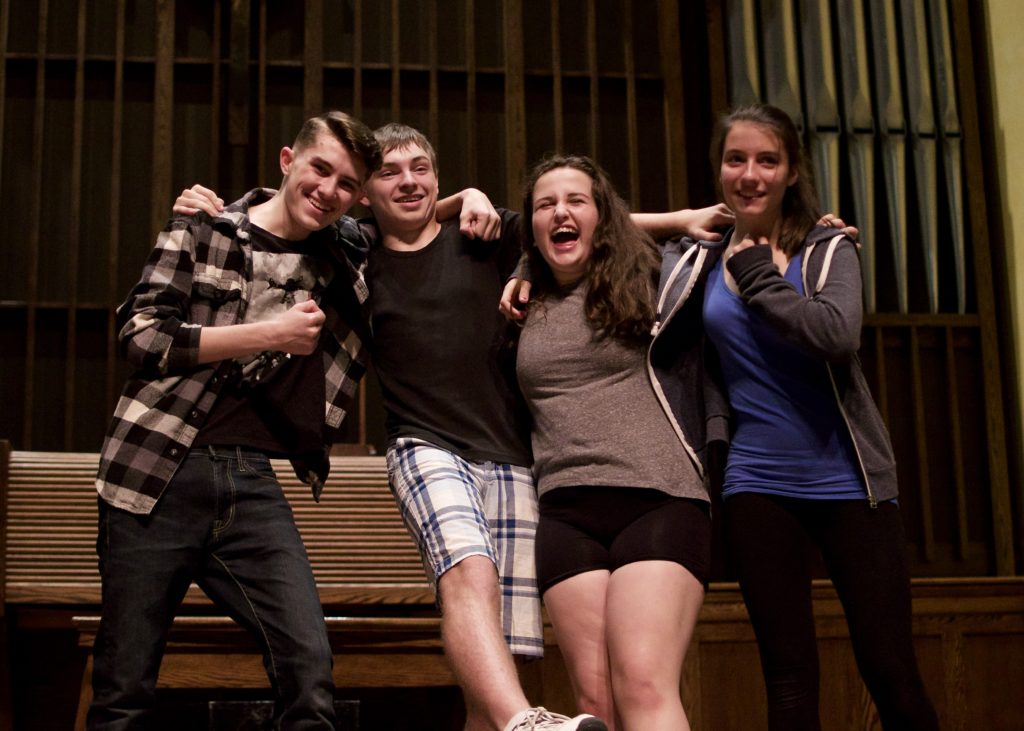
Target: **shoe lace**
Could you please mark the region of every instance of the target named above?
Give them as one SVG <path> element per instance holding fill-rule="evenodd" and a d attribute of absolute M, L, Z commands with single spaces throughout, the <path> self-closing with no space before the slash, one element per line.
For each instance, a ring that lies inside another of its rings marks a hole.
<path fill-rule="evenodd" d="M 566 722 L 571 720 L 569 717 L 559 714 L 551 712 L 542 707 L 537 707 L 530 710 L 529 715 L 520 722 L 516 727 L 514 731 L 537 731 L 552 730 L 560 728 Z"/>

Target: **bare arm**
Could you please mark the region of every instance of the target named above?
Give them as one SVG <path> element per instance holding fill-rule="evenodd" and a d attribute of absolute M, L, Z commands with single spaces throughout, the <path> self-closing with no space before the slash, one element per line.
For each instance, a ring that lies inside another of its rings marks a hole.
<path fill-rule="evenodd" d="M 253 354 L 268 350 L 281 351 L 297 355 L 308 355 L 315 351 L 325 316 L 314 301 L 308 300 L 296 304 L 290 309 L 274 319 L 256 323 L 208 327 L 203 327 L 200 333 L 198 363 L 209 363 Z"/>
<path fill-rule="evenodd" d="M 436 219 L 441 222 L 458 216 L 460 220 L 460 231 L 470 239 L 495 240 L 501 235 L 501 219 L 488 197 L 476 188 L 467 188 L 459 192 L 438 201 L 436 207 Z"/>
<path fill-rule="evenodd" d="M 733 214 L 723 203 L 708 207 L 699 209 L 684 209 L 661 213 L 632 213 L 631 218 L 635 224 L 655 238 L 667 238 L 684 234 L 697 240 L 719 241 L 722 235 L 715 230 L 729 226 L 733 221 Z"/>

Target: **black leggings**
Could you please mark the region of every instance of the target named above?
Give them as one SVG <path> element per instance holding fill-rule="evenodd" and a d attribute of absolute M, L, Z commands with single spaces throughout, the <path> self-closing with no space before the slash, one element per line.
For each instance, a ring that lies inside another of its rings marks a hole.
<path fill-rule="evenodd" d="M 909 578 L 904 556 L 905 542 L 899 510 L 894 503 L 884 503 L 872 510 L 866 501 L 800 500 L 743 492 L 725 499 L 724 510 L 727 536 L 743 594 L 757 638 L 768 695 L 769 727 L 774 731 L 820 730 L 818 705 L 819 671 L 811 596 L 811 543 L 819 548 L 846 615 L 858 669 L 874 701 L 885 730 L 938 730 L 938 720 L 921 681 L 912 641 Z"/>

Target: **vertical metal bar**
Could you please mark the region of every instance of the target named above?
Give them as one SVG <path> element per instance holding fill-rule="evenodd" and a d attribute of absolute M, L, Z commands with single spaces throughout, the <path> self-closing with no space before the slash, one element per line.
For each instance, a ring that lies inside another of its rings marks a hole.
<path fill-rule="evenodd" d="M 764 54 L 763 66 L 764 72 L 765 97 L 768 102 L 782 109 L 789 114 L 800 129 L 804 128 L 800 89 L 800 77 L 794 8 L 791 0 L 761 0 L 761 26 L 763 47 L 771 51 Z"/>
<path fill-rule="evenodd" d="M 560 14 L 560 0 L 551 0 L 550 12 L 552 71 L 553 118 L 555 142 L 555 150 L 560 153 L 564 151 L 564 117 L 563 74 L 561 53 Z"/>
<path fill-rule="evenodd" d="M 466 162 L 468 179 L 474 182 L 478 180 L 478 163 L 476 126 L 477 112 L 477 68 L 475 36 L 475 11 L 474 0 L 465 0 L 465 16 L 466 20 L 464 40 L 466 45 L 466 94 L 467 136 Z"/>
<path fill-rule="evenodd" d="M 40 228 L 45 107 L 47 36 L 49 9 L 48 0 L 40 0 L 39 9 L 36 57 L 36 75 L 33 129 L 32 172 L 30 181 L 31 191 L 29 216 L 28 249 L 28 270 L 26 322 L 26 360 L 24 394 L 23 444 L 25 449 L 31 449 L 33 440 L 34 391 L 36 362 L 38 287 L 38 270 L 40 262 Z"/>
<path fill-rule="evenodd" d="M 686 121 L 683 76 L 683 65 L 680 42 L 680 22 L 678 6 L 675 0 L 658 0 L 659 45 L 664 91 L 667 202 L 670 209 L 682 208 L 689 199 L 688 179 L 686 163 Z"/>
<path fill-rule="evenodd" d="M 953 261 L 956 274 L 957 312 L 961 314 L 966 313 L 967 299 L 966 291 L 967 271 L 965 247 L 964 204 L 961 158 L 961 125 L 957 105 L 956 74 L 950 35 L 949 13 L 946 0 L 927 0 L 927 12 L 930 31 L 932 76 L 934 81 L 937 125 L 943 151 L 946 183 L 946 209 L 948 213 L 944 221 L 951 232 Z"/>
<path fill-rule="evenodd" d="M 837 100 L 837 84 L 831 23 L 831 10 L 828 0 L 801 0 L 801 10 L 803 62 L 803 88 L 806 106 L 806 125 L 818 192 L 824 210 L 834 212 L 840 211 L 840 121 Z"/>
<path fill-rule="evenodd" d="M 503 28 L 505 64 L 505 106 L 507 163 L 506 168 L 506 186 L 507 196 L 514 196 L 526 167 L 525 112 L 525 81 L 522 18 L 522 0 L 507 0 L 504 4 Z"/>
<path fill-rule="evenodd" d="M 633 0 L 624 0 L 623 7 L 624 22 L 622 31 L 627 102 L 627 143 L 628 149 L 630 202 L 633 210 L 638 210 L 640 205 L 640 186 L 637 107 L 637 91 L 635 67 L 635 49 L 633 19 Z"/>
<path fill-rule="evenodd" d="M 119 288 L 118 276 L 120 259 L 120 227 L 122 208 L 121 194 L 122 184 L 122 132 L 124 112 L 124 73 L 126 26 L 126 0 L 118 0 L 116 14 L 115 35 L 114 88 L 112 103 L 111 180 L 109 218 L 108 279 L 107 292 L 108 336 L 106 358 L 106 402 L 111 409 L 115 403 L 117 384 L 117 339 L 115 310 Z"/>
<path fill-rule="evenodd" d="M 590 156 L 595 159 L 600 159 L 599 148 L 600 125 L 599 120 L 600 113 L 599 106 L 599 78 L 597 54 L 597 19 L 596 0 L 587 0 L 586 15 L 586 35 L 588 71 L 590 82 L 589 117 L 590 145 Z"/>
<path fill-rule="evenodd" d="M 876 101 L 876 132 L 881 136 L 882 152 L 882 167 L 886 183 L 885 188 L 888 214 L 890 246 L 895 270 L 898 308 L 901 313 L 909 312 L 907 259 L 906 160 L 906 126 L 898 63 L 899 53 L 893 4 L 888 0 L 868 0 L 870 10 L 871 28 L 868 35 L 874 61 L 874 77 L 865 75 L 865 80 L 873 78 Z"/>
<path fill-rule="evenodd" d="M 399 0 L 391 0 L 391 7 L 392 14 L 391 37 L 391 105 L 390 118 L 394 120 L 400 119 L 401 101 L 400 87 L 401 41 L 401 22 Z"/>
<path fill-rule="evenodd" d="M 986 244 L 990 241 L 986 223 L 988 219 L 981 165 L 967 166 L 965 184 L 970 212 L 971 238 L 975 248 L 972 258 L 979 318 L 981 322 L 982 362 L 986 409 L 986 445 L 988 449 L 990 494 L 994 556 L 997 575 L 1013 575 L 1015 571 L 1012 513 L 1006 449 L 1006 434 L 1003 410 L 1003 394 L 995 299 L 990 251 Z M 952 5 L 953 46 L 957 55 L 959 97 L 965 99 L 974 99 L 973 81 L 975 74 L 972 54 L 971 23 L 966 0 L 953 0 Z M 982 159 L 977 105 L 965 104 L 961 111 L 963 127 L 964 154 L 967 159 L 976 160 Z"/>
<path fill-rule="evenodd" d="M 946 325 L 945 330 L 946 389 L 949 397 L 950 420 L 949 429 L 953 458 L 957 536 L 957 555 L 960 560 L 966 560 L 968 553 L 968 527 L 967 488 L 965 476 L 961 418 L 960 417 L 958 383 L 954 337 L 955 333 L 952 327 Z"/>
<path fill-rule="evenodd" d="M 173 134 L 175 0 L 156 0 L 156 53 L 154 77 L 152 174 L 150 210 L 150 231 L 160 231 L 167 215 L 167 206 L 171 199 L 171 177 Z"/>
<path fill-rule="evenodd" d="M 82 159 L 84 115 L 85 57 L 86 31 L 86 0 L 79 0 L 77 24 L 75 87 L 74 95 L 70 195 L 68 214 L 69 228 L 67 255 L 69 272 L 67 332 L 65 348 L 65 394 L 63 448 L 69 451 L 73 448 L 75 416 L 75 383 L 77 340 L 78 279 L 82 224 L 81 217 L 82 193 Z"/>
<path fill-rule="evenodd" d="M 924 408 L 925 395 L 921 374 L 920 342 L 917 326 L 910 326 L 911 342 L 912 390 L 914 405 L 915 442 L 917 459 L 916 463 L 919 487 L 920 513 L 922 524 L 922 549 L 924 560 L 928 563 L 934 562 L 935 557 L 934 529 L 931 505 L 931 484 L 929 476 L 928 451 L 928 444 L 926 432 L 927 420 Z"/>
<path fill-rule="evenodd" d="M 754 0 L 726 0 L 727 54 L 729 104 L 734 107 L 753 103 L 759 100 L 761 91 L 759 45 L 756 33 L 757 24 L 755 4 Z"/>
<path fill-rule="evenodd" d="M 910 137 L 913 165 L 912 179 L 916 180 L 918 237 L 924 257 L 924 272 L 930 312 L 939 312 L 938 242 L 938 191 L 936 126 L 931 87 L 931 80 L 926 21 L 923 0 L 904 0 L 900 5 L 908 133 Z"/>
<path fill-rule="evenodd" d="M 304 67 L 304 118 L 314 117 L 323 111 L 323 28 L 324 21 L 323 0 L 305 0 L 304 51 L 303 55 Z"/>
<path fill-rule="evenodd" d="M 838 35 L 840 52 L 841 86 L 844 102 L 842 109 L 843 130 L 847 140 L 850 180 L 855 206 L 854 217 L 860 227 L 862 248 L 861 257 L 863 276 L 865 310 L 870 313 L 875 312 L 877 300 L 876 274 L 877 244 L 876 238 L 874 193 L 874 143 L 875 127 L 869 82 L 869 65 L 864 17 L 863 0 L 850 0 L 842 5 L 844 12 L 837 18 L 846 31 Z"/>

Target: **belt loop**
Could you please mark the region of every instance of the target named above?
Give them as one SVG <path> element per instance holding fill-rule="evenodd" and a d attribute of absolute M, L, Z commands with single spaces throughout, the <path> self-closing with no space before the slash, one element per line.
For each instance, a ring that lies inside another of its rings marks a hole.
<path fill-rule="evenodd" d="M 217 458 L 217 454 L 212 445 L 207 445 L 206 450 L 211 460 L 215 460 Z"/>
<path fill-rule="evenodd" d="M 243 447 L 235 445 L 235 455 L 237 460 L 237 464 L 239 469 L 243 469 L 248 467 L 247 462 L 243 454 Z"/>

